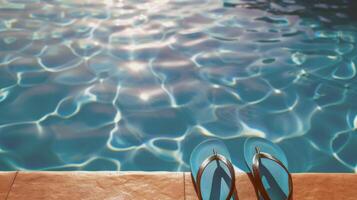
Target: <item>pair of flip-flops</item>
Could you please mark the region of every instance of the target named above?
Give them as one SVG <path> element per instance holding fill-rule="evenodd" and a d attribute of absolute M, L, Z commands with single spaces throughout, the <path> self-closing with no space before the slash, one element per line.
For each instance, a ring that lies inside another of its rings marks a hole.
<path fill-rule="evenodd" d="M 214 139 L 205 141 L 197 146 L 193 151 L 191 155 L 190 161 L 192 176 L 198 198 L 201 200 L 226 200 L 237 199 L 237 194 L 235 186 L 235 172 L 234 167 L 230 161 L 231 160 L 229 151 L 222 141 Z M 244 144 L 244 155 L 245 161 L 251 173 L 252 181 L 257 193 L 258 199 L 269 200 L 290 200 L 292 196 L 293 185 L 291 176 L 287 169 L 288 165 L 286 156 L 280 147 L 273 143 L 263 138 L 248 138 Z"/>

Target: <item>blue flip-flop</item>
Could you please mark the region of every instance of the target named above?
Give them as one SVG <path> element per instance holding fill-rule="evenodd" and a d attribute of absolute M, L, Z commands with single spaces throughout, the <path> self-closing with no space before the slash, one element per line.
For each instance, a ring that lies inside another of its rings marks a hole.
<path fill-rule="evenodd" d="M 235 189 L 235 173 L 234 168 L 230 160 L 230 155 L 228 150 L 223 142 L 219 140 L 214 139 L 212 140 L 208 140 L 201 143 L 192 151 L 190 159 L 191 172 L 193 181 L 197 195 L 200 200 L 230 200 L 234 198 L 236 194 Z"/>
<path fill-rule="evenodd" d="M 252 137 L 247 139 L 244 144 L 244 155 L 245 161 L 252 174 L 253 181 L 258 195 L 260 199 L 269 200 L 290 200 L 292 197 L 293 186 L 292 182 L 292 178 L 287 168 L 288 164 L 287 159 L 283 151 L 280 147 L 273 143 L 265 139 L 261 138 Z"/>

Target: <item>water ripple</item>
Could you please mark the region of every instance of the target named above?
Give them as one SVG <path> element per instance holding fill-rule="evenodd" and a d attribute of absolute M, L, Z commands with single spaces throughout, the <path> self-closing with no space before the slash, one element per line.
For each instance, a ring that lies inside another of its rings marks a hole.
<path fill-rule="evenodd" d="M 265 137 L 281 146 L 287 154 L 290 170 L 294 172 L 356 172 L 357 161 L 353 154 L 356 150 L 357 110 L 356 101 L 357 27 L 353 1 L 348 0 L 334 1 L 323 3 L 278 0 L 273 2 L 240 0 L 215 1 L 211 0 L 115 1 L 86 1 L 4 0 L 0 6 L 0 170 L 158 170 L 181 171 L 190 169 L 188 162 L 191 151 L 199 142 L 211 138 L 221 138 L 233 151 L 233 163 L 245 171 L 241 155 L 245 139 L 252 136 Z"/>

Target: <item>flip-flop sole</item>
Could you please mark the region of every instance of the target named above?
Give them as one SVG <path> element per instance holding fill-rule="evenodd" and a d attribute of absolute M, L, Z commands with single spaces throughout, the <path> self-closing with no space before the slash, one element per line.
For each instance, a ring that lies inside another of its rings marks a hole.
<path fill-rule="evenodd" d="M 229 169 L 220 161 L 212 161 L 207 167 L 204 171 L 201 180 L 201 191 L 203 200 L 213 199 L 216 200 L 225 200 L 228 194 L 229 194 L 231 177 L 230 176 Z M 190 159 L 191 171 L 195 182 L 197 183 L 196 177 L 200 167 L 203 161 L 209 157 L 213 155 L 213 150 L 227 159 L 231 160 L 229 152 L 226 146 L 222 141 L 213 139 L 205 141 L 200 144 L 192 151 Z M 225 180 L 224 177 L 227 178 L 230 178 Z"/>
<path fill-rule="evenodd" d="M 280 165 L 273 161 L 266 159 L 261 159 L 261 166 L 260 168 L 263 185 L 271 198 L 271 199 L 278 200 L 286 198 L 289 192 L 289 188 L 288 175 Z M 252 137 L 247 139 L 244 144 L 244 152 L 245 162 L 252 173 L 253 159 L 256 152 L 255 147 L 259 148 L 261 152 L 267 153 L 273 156 L 279 160 L 288 168 L 288 164 L 287 159 L 283 151 L 280 147 L 268 140 L 261 138 Z"/>

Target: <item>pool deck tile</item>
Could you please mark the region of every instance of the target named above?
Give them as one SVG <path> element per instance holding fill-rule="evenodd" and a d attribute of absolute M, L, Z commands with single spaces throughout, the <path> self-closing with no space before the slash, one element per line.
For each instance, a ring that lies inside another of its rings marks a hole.
<path fill-rule="evenodd" d="M 13 183 L 16 176 L 16 172 L 1 172 L 0 175 L 0 199 L 6 199 L 7 196 L 10 190 L 11 186 Z"/>
<path fill-rule="evenodd" d="M 42 200 L 62 199 L 67 200 L 124 200 L 131 199 L 154 200 L 197 200 L 190 173 L 174 172 L 173 173 L 167 172 L 17 172 L 9 172 L 0 172 L 0 199 L 13 200 L 27 200 L 31 199 Z M 293 174 L 294 192 L 294 200 L 353 200 L 357 199 L 357 174 L 315 174 Z M 236 187 L 238 194 L 239 200 L 256 200 L 256 194 L 248 175 L 243 173 L 237 173 L 236 178 Z"/>
<path fill-rule="evenodd" d="M 293 182 L 294 186 L 293 199 L 297 200 L 357 200 L 357 174 L 293 174 Z M 248 175 L 243 173 L 238 173 L 236 176 L 236 187 L 238 195 L 239 200 L 255 200 L 257 199 L 254 188 L 251 183 Z M 185 188 L 186 200 L 195 200 L 197 199 L 195 191 L 191 180 L 190 173 L 185 173 Z"/>
<path fill-rule="evenodd" d="M 336 173 L 334 174 L 293 174 L 294 192 L 294 200 L 357 200 L 357 174 L 340 174 Z"/>
<path fill-rule="evenodd" d="M 119 200 L 140 199 L 144 200 L 149 199 L 156 199 L 165 200 L 167 199 L 184 200 L 184 188 L 183 173 L 144 173 L 98 172 L 19 172 L 7 200 L 27 200 L 31 199 L 42 200 L 56 199 L 73 200 L 85 199 L 86 200 Z"/>
<path fill-rule="evenodd" d="M 236 188 L 237 194 L 239 199 L 248 200 L 254 200 L 258 199 L 256 197 L 254 188 L 251 183 L 249 178 L 250 177 L 245 174 L 241 173 L 237 173 L 239 174 L 236 174 Z M 186 172 L 185 175 L 185 188 L 186 200 L 197 200 L 197 198 L 192 181 L 191 174 Z"/>

